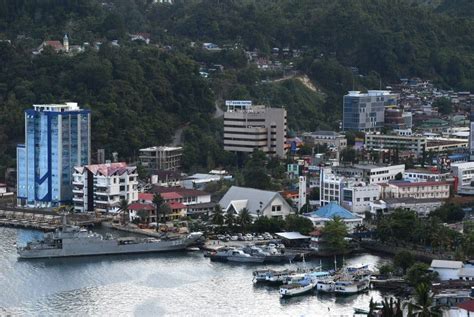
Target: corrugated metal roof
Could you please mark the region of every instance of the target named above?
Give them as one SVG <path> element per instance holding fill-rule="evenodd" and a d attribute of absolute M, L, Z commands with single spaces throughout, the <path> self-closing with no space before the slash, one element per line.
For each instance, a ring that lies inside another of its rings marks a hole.
<path fill-rule="evenodd" d="M 463 267 L 463 262 L 459 261 L 440 260 L 433 260 L 431 264 L 431 268 L 442 268 L 459 269 Z"/>
<path fill-rule="evenodd" d="M 301 233 L 297 232 L 281 232 L 279 233 L 274 233 L 279 237 L 280 237 L 284 239 L 291 240 L 305 239 L 309 239 L 312 237 L 303 235 Z"/>

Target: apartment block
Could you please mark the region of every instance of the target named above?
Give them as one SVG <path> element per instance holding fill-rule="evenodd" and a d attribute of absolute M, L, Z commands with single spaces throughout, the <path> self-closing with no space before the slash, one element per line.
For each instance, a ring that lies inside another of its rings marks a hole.
<path fill-rule="evenodd" d="M 387 198 L 396 198 L 433 199 L 445 199 L 449 198 L 450 194 L 450 182 L 437 182 L 433 181 L 425 182 L 393 181 L 386 184 L 381 184 L 381 195 L 382 199 Z"/>
<path fill-rule="evenodd" d="M 451 174 L 455 177 L 457 186 L 456 187 L 456 191 L 459 193 L 474 194 L 474 186 L 472 186 L 474 181 L 474 162 L 461 162 L 457 163 L 451 163 Z"/>
<path fill-rule="evenodd" d="M 262 106 L 252 105 L 251 101 L 226 101 L 227 110 L 224 114 L 224 150 L 229 151 L 251 153 L 256 149 L 260 150 L 269 155 L 274 155 L 281 157 L 285 157 L 285 146 L 287 131 L 287 114 L 285 109 L 281 108 L 273 108 Z"/>
<path fill-rule="evenodd" d="M 314 132 L 304 133 L 302 137 L 305 144 L 309 145 L 313 147 L 320 145 L 324 145 L 330 148 L 343 149 L 347 147 L 347 141 L 346 137 L 342 134 L 332 131 L 316 131 Z"/>
<path fill-rule="evenodd" d="M 372 134 L 365 134 L 365 148 L 368 150 L 378 150 L 385 149 L 414 152 L 417 156 L 421 156 L 427 144 L 427 138 L 423 136 L 418 136 L 414 135 L 410 136 L 400 135 L 373 134 Z"/>
<path fill-rule="evenodd" d="M 443 173 L 437 170 L 423 169 L 408 169 L 410 170 L 406 170 L 403 174 L 403 179 L 406 180 L 414 182 L 433 181 L 446 181 L 452 179 L 451 173 L 447 172 L 443 172 Z"/>
<path fill-rule="evenodd" d="M 34 207 L 52 207 L 70 203 L 72 199 L 72 176 L 75 165 L 86 165 L 90 163 L 91 146 L 90 141 L 90 111 L 78 108 L 77 103 L 56 104 L 34 105 L 32 109 L 25 110 L 25 143 L 17 146 L 17 200 L 19 205 Z"/>
<path fill-rule="evenodd" d="M 144 148 L 139 150 L 139 159 L 142 166 L 149 170 L 176 171 L 180 170 L 181 166 L 181 162 L 183 150 L 183 148 L 181 147 L 159 146 L 152 146 L 154 147 Z"/>
<path fill-rule="evenodd" d="M 78 212 L 96 211 L 103 212 L 118 212 L 122 200 L 127 200 L 129 204 L 138 200 L 138 175 L 136 166 L 128 166 L 123 162 L 117 163 L 112 163 L 80 166 L 74 167 L 73 182 L 74 187 L 73 190 L 74 198 L 73 196 L 74 210 Z"/>
<path fill-rule="evenodd" d="M 355 181 L 364 182 L 370 184 L 387 182 L 395 179 L 398 174 L 403 174 L 405 170 L 405 164 L 395 165 L 384 165 L 362 164 L 353 164 L 355 165 L 341 166 L 336 166 L 332 168 L 334 174 L 341 176 L 348 177 L 352 178 Z"/>
<path fill-rule="evenodd" d="M 380 194 L 380 186 L 376 184 L 353 183 L 342 189 L 341 205 L 351 211 L 360 215 L 365 213 L 366 211 L 370 211 L 370 206 L 371 202 L 378 201 Z"/>
<path fill-rule="evenodd" d="M 396 106 L 398 96 L 385 90 L 370 90 L 366 93 L 362 93 L 359 91 L 349 91 L 348 94 L 343 97 L 343 130 L 346 131 L 350 130 L 361 131 L 374 131 L 379 130 L 384 126 L 385 118 L 385 107 Z"/>

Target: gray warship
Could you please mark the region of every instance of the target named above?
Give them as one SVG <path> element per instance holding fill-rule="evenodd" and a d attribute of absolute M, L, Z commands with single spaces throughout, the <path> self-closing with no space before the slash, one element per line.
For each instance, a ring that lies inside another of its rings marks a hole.
<path fill-rule="evenodd" d="M 26 246 L 16 248 L 20 259 L 45 258 L 82 256 L 103 255 L 137 253 L 158 252 L 167 251 L 182 250 L 196 243 L 203 234 L 199 232 L 191 233 L 184 237 L 168 238 L 159 239 L 147 237 L 148 238 L 125 237 L 115 238 L 110 235 L 103 236 L 97 233 L 93 232 L 74 226 L 66 225 L 56 231 L 46 233 L 43 240 L 37 240 L 28 242 Z"/>

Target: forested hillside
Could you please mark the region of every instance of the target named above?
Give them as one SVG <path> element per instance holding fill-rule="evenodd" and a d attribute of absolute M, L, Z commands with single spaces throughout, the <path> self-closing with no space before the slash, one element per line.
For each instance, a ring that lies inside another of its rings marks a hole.
<path fill-rule="evenodd" d="M 439 1 L 434 6 L 402 0 L 239 0 L 175 0 L 173 5 L 155 3 L 151 0 L 0 0 L 0 159 L 0 171 L 7 166 L 14 166 L 15 145 L 23 140 L 23 110 L 35 103 L 74 101 L 93 110 L 93 149 L 105 147 L 109 153 L 114 149 L 123 158 L 133 158 L 138 148 L 147 145 L 168 143 L 177 127 L 187 126 L 183 134 L 188 156 L 184 167 L 196 169 L 234 162 L 234 158 L 220 149 L 220 121 L 212 118 L 215 99 L 250 98 L 260 102 L 288 108 L 290 129 L 337 128 L 342 94 L 350 88 L 378 88 L 381 82 L 389 83 L 401 77 L 417 76 L 433 80 L 440 86 L 474 91 L 474 48 L 472 0 Z M 303 53 L 294 60 L 294 69 L 309 76 L 319 88 L 318 92 L 310 91 L 296 80 L 261 84 L 267 75 L 248 64 L 244 51 L 257 49 L 261 55 L 271 57 L 273 47 L 299 49 Z M 33 57 L 32 52 L 43 40 L 60 40 L 67 33 L 72 44 L 81 45 L 86 41 L 91 47 L 84 52 L 73 56 L 47 51 Z M 224 71 L 203 79 L 199 74 L 199 65 L 222 63 Z M 130 41 L 129 33 L 146 32 L 150 34 L 151 45 Z M 229 49 L 210 54 L 201 49 L 201 42 L 212 42 Z M 360 76 L 356 78 L 349 67 L 358 68 Z M 96 42 L 102 43 L 99 50 L 92 48 Z M 115 39 L 119 45 L 110 44 Z"/>

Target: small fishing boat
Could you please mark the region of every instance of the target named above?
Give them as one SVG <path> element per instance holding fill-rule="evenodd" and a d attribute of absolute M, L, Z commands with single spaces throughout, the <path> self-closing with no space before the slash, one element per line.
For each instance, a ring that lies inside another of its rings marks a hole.
<path fill-rule="evenodd" d="M 369 314 L 369 310 L 368 310 L 361 308 L 354 307 L 354 313 L 357 314 L 367 315 Z"/>
<path fill-rule="evenodd" d="M 335 290 L 334 290 L 336 294 L 347 295 L 359 293 L 368 289 L 370 285 L 370 279 L 371 273 L 367 270 L 361 270 L 352 274 L 348 273 L 341 276 L 335 282 Z"/>
<path fill-rule="evenodd" d="M 316 282 L 314 281 L 310 278 L 306 278 L 301 281 L 297 283 L 290 284 L 282 286 L 279 291 L 281 297 L 289 297 L 301 295 L 308 293 L 312 291 L 316 285 Z"/>

